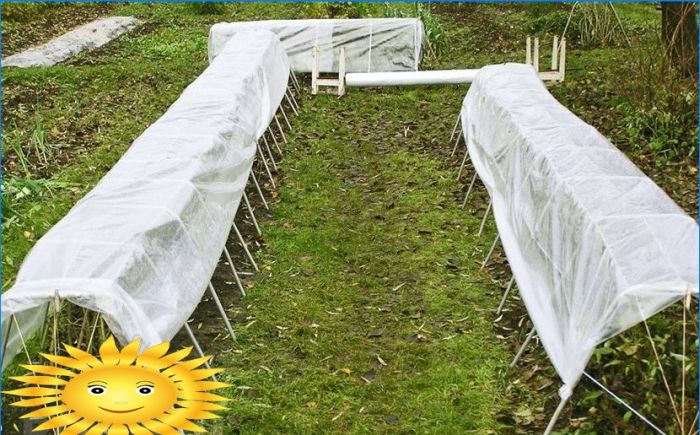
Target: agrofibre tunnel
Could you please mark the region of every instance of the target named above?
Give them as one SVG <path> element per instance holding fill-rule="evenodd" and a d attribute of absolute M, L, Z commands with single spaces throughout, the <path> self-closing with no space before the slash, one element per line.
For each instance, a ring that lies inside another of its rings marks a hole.
<path fill-rule="evenodd" d="M 547 354 L 562 381 L 561 404 L 546 431 L 551 431 L 559 412 L 578 383 L 596 346 L 687 296 L 698 294 L 698 224 L 593 127 L 585 123 L 551 97 L 533 65 L 513 64 L 490 65 L 472 70 L 419 72 L 424 36 L 423 22 L 414 18 L 390 19 L 275 20 L 216 24 L 210 28 L 208 52 L 210 64 L 155 123 L 145 130 L 99 184 L 35 245 L 21 267 L 16 283 L 2 297 L 3 370 L 28 338 L 41 328 L 57 298 L 99 313 L 121 344 L 140 337 L 144 348 L 172 339 L 184 327 L 207 290 L 219 301 L 210 279 L 223 252 L 234 268 L 225 244 L 232 228 L 241 238 L 234 221 L 245 194 L 256 156 L 270 175 L 275 152 L 264 136 L 271 126 L 289 125 L 284 103 L 295 113 L 301 110 L 293 95 L 301 89 L 295 73 L 339 74 L 338 82 L 358 85 L 472 83 L 458 115 L 459 139 L 464 137 L 464 159 L 475 167 L 471 187 L 479 178 L 486 187 L 498 230 L 498 240 L 502 245 L 529 316 Z M 224 309 L 219 306 L 230 334 L 234 334 Z M 410 73 L 418 82 L 401 82 Z"/>

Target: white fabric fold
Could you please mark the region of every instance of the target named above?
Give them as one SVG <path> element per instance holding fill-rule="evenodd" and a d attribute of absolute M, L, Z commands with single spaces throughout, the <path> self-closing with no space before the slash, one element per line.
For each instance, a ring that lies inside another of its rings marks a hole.
<path fill-rule="evenodd" d="M 422 21 L 417 18 L 374 18 L 372 19 L 320 19 L 298 20 L 277 20 L 218 23 L 212 26 L 210 30 L 208 48 L 210 62 L 217 56 L 228 39 L 240 31 L 265 29 L 277 34 L 287 52 L 293 70 L 299 72 L 312 72 L 312 48 L 318 45 L 320 54 L 319 64 L 321 72 L 338 72 L 338 59 L 340 46 L 346 49 L 346 72 L 369 72 L 418 71 L 421 59 L 424 33 Z"/>
<path fill-rule="evenodd" d="M 101 313 L 113 334 L 124 344 L 140 336 L 144 348 L 172 338 L 194 311 L 207 287 L 222 251 L 243 193 L 255 155 L 257 140 L 267 128 L 284 96 L 290 71 L 287 56 L 277 37 L 271 31 L 238 32 L 230 39 L 216 60 L 185 90 L 160 119 L 143 132 L 116 164 L 85 197 L 34 246 L 21 266 L 16 283 L 2 297 L 2 339 L 7 336 L 11 315 L 15 314 L 25 339 L 43 324 L 47 306 L 58 292 L 60 298 Z M 7 345 L 6 366 L 21 346 L 17 326 L 12 324 Z"/>
<path fill-rule="evenodd" d="M 530 66 L 518 64 L 484 66 L 478 73 L 463 102 L 461 117 L 470 157 L 492 200 L 495 219 L 505 252 L 531 319 L 550 359 L 569 391 L 578 381 L 594 349 L 598 344 L 646 319 L 689 293 L 698 295 L 698 224 L 603 136 L 556 101 Z"/>

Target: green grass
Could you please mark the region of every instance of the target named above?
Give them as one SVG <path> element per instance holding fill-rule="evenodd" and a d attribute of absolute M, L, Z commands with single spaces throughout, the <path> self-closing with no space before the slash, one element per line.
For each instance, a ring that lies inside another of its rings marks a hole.
<path fill-rule="evenodd" d="M 492 284 L 480 274 L 473 246 L 486 243 L 473 235 L 481 220 L 463 212 L 455 201 L 454 169 L 445 158 L 444 134 L 453 118 L 442 118 L 442 112 L 459 106 L 461 91 L 437 89 L 414 91 L 352 92 L 340 100 L 331 96 L 308 97 L 284 159 L 285 177 L 274 219 L 264 223 L 266 247 L 261 259 L 271 267 L 248 292 L 246 316 L 257 321 L 249 327 L 239 327 L 240 353 L 225 359 L 227 381 L 236 384 L 234 410 L 228 424 L 244 433 L 279 432 L 309 433 L 324 430 L 339 433 L 378 430 L 445 432 L 449 430 L 478 433 L 497 428 L 496 415 L 509 404 L 503 388 L 507 348 L 492 336 L 492 315 L 484 310 L 499 303 Z M 412 113 L 401 112 L 401 107 L 421 107 Z M 381 337 L 368 337 L 371 332 L 382 331 Z M 412 127 L 404 138 L 404 127 L 408 122 Z M 420 123 L 422 116 L 436 122 Z M 450 263 L 458 267 L 456 272 L 446 266 Z"/>
<path fill-rule="evenodd" d="M 239 340 L 233 352 L 220 352 L 216 364 L 227 368 L 223 378 L 235 386 L 226 393 L 234 399 L 231 412 L 211 427 L 220 433 L 421 432 L 441 433 L 538 432 L 554 406 L 558 383 L 541 350 L 526 358 L 541 369 L 527 375 L 507 369 L 519 321 L 516 315 L 510 330 L 492 323 L 505 278 L 478 269 L 496 229 L 488 221 L 485 237 L 475 237 L 485 205 L 482 192 L 468 213 L 458 208 L 465 182 L 455 182 L 456 168 L 446 142 L 467 87 L 462 86 L 371 90 L 351 89 L 344 98 L 306 96 L 283 160 L 279 197 L 269 218 L 262 219 L 265 246 L 256 254 L 264 271 L 248 281 L 248 298 L 230 306 Z M 53 68 L 3 69 L 3 169 L 2 290 L 12 285 L 23 258 L 39 237 L 60 219 L 105 174 L 146 127 L 155 121 L 206 66 L 206 44 L 210 24 L 227 20 L 346 16 L 383 16 L 388 9 L 383 4 L 228 4 L 210 9 L 184 4 L 115 4 L 114 14 L 135 15 L 147 22 L 141 29 Z M 551 86 L 557 99 L 608 136 L 688 210 L 697 210 L 697 192 L 694 175 L 684 173 L 694 162 L 657 170 L 652 155 L 627 139 L 622 106 L 633 103 L 619 91 L 619 64 L 627 62 L 629 54 L 620 47 L 591 50 L 570 49 L 566 84 Z M 522 61 L 528 25 L 540 15 L 563 9 L 556 5 L 450 5 L 441 5 L 436 15 L 446 39 L 439 57 L 424 59 L 424 68 L 466 68 L 507 61 Z M 620 411 L 615 404 L 588 399 L 590 390 L 581 387 L 581 401 L 572 414 L 590 419 L 571 430 L 639 430 L 635 423 L 612 423 L 595 416 L 592 409 L 611 420 Z M 639 32 L 656 30 L 658 14 L 651 5 L 616 5 L 624 21 Z M 3 23 L 3 31 L 33 19 L 34 7 L 28 17 Z M 644 377 L 644 382 L 658 380 L 655 373 Z M 406 4 L 402 12 L 410 14 L 415 6 Z"/>

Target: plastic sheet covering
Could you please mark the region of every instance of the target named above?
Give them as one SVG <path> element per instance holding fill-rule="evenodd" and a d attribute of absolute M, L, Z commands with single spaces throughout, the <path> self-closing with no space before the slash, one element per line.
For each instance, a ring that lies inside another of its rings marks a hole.
<path fill-rule="evenodd" d="M 16 313 L 24 339 L 43 324 L 47 306 L 57 291 L 62 299 L 102 313 L 110 329 L 123 344 L 141 336 L 143 346 L 151 346 L 172 338 L 192 313 L 201 299 L 223 249 L 251 169 L 256 150 L 256 140 L 266 129 L 284 95 L 289 74 L 288 59 L 276 36 L 269 32 L 241 32 L 231 39 L 214 62 L 189 86 L 163 116 L 142 134 L 119 161 L 83 199 L 35 245 L 22 265 L 16 283 L 2 297 L 3 339 L 7 333 L 11 314 Z M 14 323 L 9 336 L 6 364 L 21 346 Z"/>
<path fill-rule="evenodd" d="M 464 101 L 461 116 L 469 153 L 475 168 L 489 192 L 499 233 L 523 300 L 549 357 L 565 384 L 560 394 L 566 397 L 578 381 L 596 345 L 645 319 L 690 293 L 698 296 L 698 225 L 598 131 L 575 116 L 553 98 L 529 65 L 507 64 L 481 68 Z"/>
<path fill-rule="evenodd" d="M 423 25 L 419 18 L 389 18 L 387 19 L 324 19 L 302 20 L 280 20 L 222 23 L 211 26 L 209 37 L 209 60 L 214 59 L 219 53 L 227 40 L 238 32 L 253 29 L 265 29 L 277 34 L 286 50 L 293 70 L 300 72 L 312 72 L 312 48 L 317 45 L 320 51 L 320 72 L 338 72 L 339 47 L 346 47 L 346 72 L 371 72 L 414 71 L 418 70 L 421 58 L 423 37 Z"/>

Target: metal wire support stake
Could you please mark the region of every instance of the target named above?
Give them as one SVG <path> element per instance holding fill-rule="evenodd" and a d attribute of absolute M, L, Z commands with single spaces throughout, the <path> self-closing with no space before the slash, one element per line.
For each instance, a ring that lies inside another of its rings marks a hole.
<path fill-rule="evenodd" d="M 278 167 L 275 160 L 273 156 L 273 154 L 270 148 L 267 140 L 264 134 L 263 133 L 262 139 L 263 137 L 264 144 L 268 154 L 273 167 L 275 171 L 278 171 Z"/>
<path fill-rule="evenodd" d="M 475 184 L 477 176 L 477 173 L 475 172 L 471 181 L 468 189 L 462 204 L 460 208 L 464 209 L 466 205 L 471 192 Z"/>
<path fill-rule="evenodd" d="M 269 125 L 267 130 L 269 134 L 272 138 L 274 143 L 278 150 L 280 150 L 280 155 L 281 153 L 281 151 L 279 147 L 279 144 L 270 127 Z"/>
<path fill-rule="evenodd" d="M 463 170 L 469 157 L 468 149 L 465 148 L 465 152 L 464 157 L 460 166 L 457 177 L 457 180 L 459 180 L 461 176 Z M 461 138 L 461 134 L 460 132 L 460 136 Z"/>
<path fill-rule="evenodd" d="M 4 365 L 5 357 L 10 335 L 12 328 L 13 324 L 13 320 L 15 316 L 14 312 L 11 316 L 7 331 L 7 332 L 3 341 L 2 354 L 2 360 L 1 362 L 4 367 Z"/>
<path fill-rule="evenodd" d="M 206 356 L 203 351 L 190 326 L 188 322 L 185 322 L 184 326 L 194 347 L 196 351 L 201 358 Z M 208 360 L 204 364 L 207 369 L 212 369 Z M 213 374 L 212 379 L 217 380 Z"/>
<path fill-rule="evenodd" d="M 294 91 L 292 88 L 288 88 L 286 94 L 285 94 L 287 97 L 292 106 L 295 110 L 296 115 L 298 115 L 298 110 L 300 110 L 300 106 L 294 95 Z"/>
<path fill-rule="evenodd" d="M 551 434 L 555 424 L 564 408 L 570 397 L 569 396 L 561 400 L 550 420 L 547 427 L 544 432 L 544 435 L 548 435 Z"/>
<path fill-rule="evenodd" d="M 266 171 L 270 180 L 272 187 L 276 189 L 276 186 L 271 172 L 261 147 L 259 145 L 259 141 L 256 147 L 257 149 Z"/>
<path fill-rule="evenodd" d="M 256 217 L 255 217 L 253 209 L 250 204 L 249 200 L 244 190 L 243 194 L 243 198 L 245 202 L 247 208 L 249 212 L 253 223 L 259 236 L 262 236 L 262 233 L 257 221 Z"/>
<path fill-rule="evenodd" d="M 284 120 L 287 125 L 290 132 L 292 131 L 292 127 L 290 122 L 288 118 L 284 109 L 283 104 L 280 104 L 280 111 L 283 116 Z"/>
<path fill-rule="evenodd" d="M 226 246 L 224 246 L 224 253 L 227 260 L 228 261 L 240 292 L 243 297 L 245 297 L 246 293 L 244 288 L 233 263 L 229 252 Z"/>
<path fill-rule="evenodd" d="M 486 210 L 484 214 L 478 234 L 478 237 L 481 237 L 482 234 L 485 226 L 486 220 L 491 209 L 492 203 L 491 199 L 490 199 Z"/>
<path fill-rule="evenodd" d="M 649 420 L 640 413 L 640 412 L 633 408 L 618 396 L 594 378 L 584 371 L 583 375 L 626 408 L 633 413 L 644 422 L 660 434 L 665 435 L 667 434 L 659 428 Z M 556 411 L 550 422 L 553 430 L 553 422 L 557 422 L 556 421 L 555 417 L 559 417 Z"/>
<path fill-rule="evenodd" d="M 525 340 L 519 349 L 516 355 L 513 360 L 510 364 L 510 367 L 514 367 L 524 352 L 525 349 L 533 337 L 536 331 L 534 326 L 528 334 Z"/>
<path fill-rule="evenodd" d="M 280 123 L 278 118 L 276 115 L 273 117 L 280 133 L 282 137 L 284 143 L 287 144 L 288 142 Z M 282 153 L 281 148 L 280 150 L 279 145 L 277 148 L 281 156 Z"/>
<path fill-rule="evenodd" d="M 299 108 L 294 106 L 296 105 L 296 103 L 293 98 L 292 96 L 290 99 L 289 93 L 286 92 L 285 95 L 286 100 L 287 98 L 288 103 L 292 109 L 293 113 L 294 111 L 295 116 L 298 116 L 299 114 L 297 109 Z"/>
<path fill-rule="evenodd" d="M 500 314 L 504 306 L 507 299 L 507 297 L 513 286 L 515 281 L 515 279 L 514 275 L 513 275 L 510 280 L 508 286 L 507 286 L 500 303 L 498 308 L 497 309 L 497 315 L 501 315 Z"/>
<path fill-rule="evenodd" d="M 291 81 L 297 92 L 300 92 L 301 88 L 301 87 L 293 70 L 290 67 L 290 73 Z"/>
<path fill-rule="evenodd" d="M 458 113 L 456 121 L 450 136 L 449 143 L 452 143 L 452 141 L 457 130 L 460 120 L 460 116 Z"/>
<path fill-rule="evenodd" d="M 460 130 L 458 135 L 457 136 L 454 146 L 451 153 L 451 156 L 454 156 L 455 153 L 458 148 L 460 140 L 463 136 L 463 132 Z"/>
<path fill-rule="evenodd" d="M 265 208 L 265 209 L 269 210 L 269 207 L 267 202 L 265 198 L 254 171 L 250 171 L 251 178 L 252 178 L 257 191 Z"/>
<path fill-rule="evenodd" d="M 216 305 L 223 319 L 229 334 L 235 343 L 236 339 L 237 340 L 230 321 L 213 285 L 210 280 L 208 287 Z"/>
<path fill-rule="evenodd" d="M 255 271 L 259 271 L 259 269 L 252 255 L 249 250 L 247 245 L 236 225 L 234 222 L 233 227 L 233 228 L 248 258 L 251 262 L 255 270 Z"/>
<path fill-rule="evenodd" d="M 485 267 L 494 251 L 496 245 L 500 239 L 500 234 L 497 234 L 484 261 L 482 262 L 481 269 Z"/>

